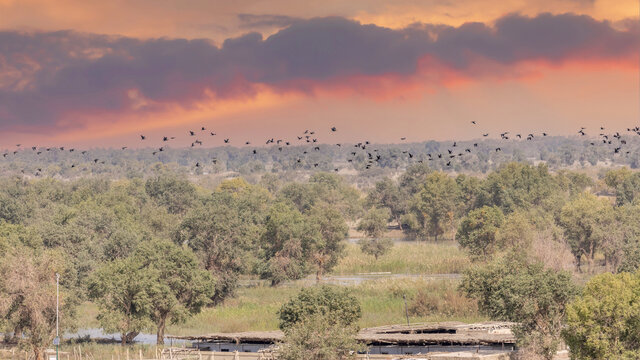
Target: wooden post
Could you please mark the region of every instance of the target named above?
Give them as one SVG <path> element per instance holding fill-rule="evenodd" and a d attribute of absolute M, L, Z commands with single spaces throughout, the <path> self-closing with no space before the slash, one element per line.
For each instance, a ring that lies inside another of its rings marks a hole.
<path fill-rule="evenodd" d="M 79 359 L 82 360 L 82 355 L 81 346 L 78 346 L 79 354 Z"/>
<path fill-rule="evenodd" d="M 143 358 L 142 353 L 142 349 L 139 349 L 139 359 L 142 360 Z"/>
<path fill-rule="evenodd" d="M 130 360 L 129 355 L 129 349 L 127 346 L 126 351 L 126 360 Z"/>

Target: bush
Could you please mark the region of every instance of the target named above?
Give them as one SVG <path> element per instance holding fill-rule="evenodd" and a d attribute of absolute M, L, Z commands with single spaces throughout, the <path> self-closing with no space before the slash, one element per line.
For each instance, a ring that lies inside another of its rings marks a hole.
<path fill-rule="evenodd" d="M 279 327 L 283 330 L 287 330 L 295 324 L 307 320 L 310 316 L 321 315 L 326 316 L 330 321 L 343 326 L 351 326 L 355 324 L 361 316 L 361 309 L 358 300 L 345 289 L 324 285 L 322 286 L 302 289 L 297 296 L 291 299 L 280 308 L 279 313 L 280 323 Z"/>
<path fill-rule="evenodd" d="M 478 300 L 479 308 L 494 320 L 518 322 L 517 326 L 513 329 L 518 341 L 519 346 L 532 348 L 535 353 L 544 359 L 552 359 L 556 352 L 559 345 L 566 305 L 571 301 L 576 292 L 576 288 L 569 273 L 545 268 L 541 263 L 531 263 L 523 258 L 512 255 L 487 264 L 470 269 L 465 274 L 460 288 L 470 296 Z"/>
<path fill-rule="evenodd" d="M 640 325 L 640 274 L 621 273 L 614 275 L 608 273 L 596 276 L 588 282 L 581 296 L 568 306 L 567 311 L 566 327 L 562 335 L 571 350 L 572 359 L 640 359 Z"/>
<path fill-rule="evenodd" d="M 278 359 L 283 360 L 338 360 L 355 358 L 357 351 L 362 350 L 363 346 L 356 341 L 356 337 L 358 329 L 355 325 L 345 325 L 335 321 L 334 315 L 317 313 L 309 316 L 287 328 L 284 339 L 280 346 L 278 353 Z"/>

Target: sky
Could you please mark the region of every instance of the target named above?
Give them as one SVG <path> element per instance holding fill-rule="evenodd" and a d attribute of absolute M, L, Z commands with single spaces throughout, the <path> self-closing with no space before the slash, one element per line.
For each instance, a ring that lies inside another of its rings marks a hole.
<path fill-rule="evenodd" d="M 331 134 L 330 141 L 398 142 L 401 136 L 410 141 L 466 139 L 508 131 L 574 135 L 583 126 L 595 136 L 600 127 L 624 129 L 638 125 L 640 118 L 640 41 L 639 4 L 637 0 L 331 0 L 316 2 L 289 0 L 108 0 L 0 0 L 0 145 L 17 142 L 47 146 L 145 146 L 160 142 L 163 136 L 177 136 L 175 146 L 191 144 L 187 131 L 204 127 L 218 135 L 206 138 L 206 146 L 220 145 L 223 138 L 232 138 L 238 146 L 246 141 L 261 142 L 268 138 L 291 138 L 309 128 L 325 135 L 333 125 L 340 131 Z M 139 134 L 145 134 L 150 141 L 141 145 Z"/>

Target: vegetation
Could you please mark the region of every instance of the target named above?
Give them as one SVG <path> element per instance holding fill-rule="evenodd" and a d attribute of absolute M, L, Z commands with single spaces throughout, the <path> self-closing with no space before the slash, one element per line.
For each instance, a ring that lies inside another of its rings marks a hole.
<path fill-rule="evenodd" d="M 623 300 L 632 305 L 638 295 L 632 291 L 617 299 L 603 299 L 593 288 L 618 287 L 617 281 L 632 286 L 636 275 L 624 274 L 601 278 L 598 273 L 635 273 L 640 266 L 639 173 L 625 168 L 582 168 L 578 171 L 563 169 L 563 164 L 595 163 L 602 155 L 595 150 L 582 152 L 579 142 L 568 152 L 559 139 L 544 139 L 544 153 L 533 142 L 523 143 L 518 163 L 506 154 L 516 149 L 507 144 L 501 154 L 483 149 L 491 142 L 481 143 L 467 163 L 453 162 L 454 176 L 442 160 L 417 155 L 409 162 L 389 155 L 421 147 L 436 151 L 445 144 L 405 144 L 405 150 L 380 147 L 387 155 L 378 167 L 367 168 L 367 158 L 339 163 L 347 157 L 339 147 L 313 153 L 319 166 L 289 158 L 293 153 L 265 149 L 254 156 L 241 149 L 196 149 L 190 153 L 169 149 L 160 154 L 160 163 L 139 151 L 117 153 L 101 149 L 105 163 L 79 165 L 76 170 L 43 167 L 41 179 L 7 175 L 0 177 L 0 272 L 0 331 L 25 335 L 6 340 L 20 343 L 38 356 L 53 338 L 52 295 L 56 272 L 61 274 L 62 324 L 64 331 L 75 328 L 74 311 L 82 303 L 78 326 L 96 326 L 120 333 L 125 344 L 134 340 L 137 333 L 155 331 L 160 344 L 166 331 L 181 334 L 217 331 L 268 330 L 278 328 L 278 313 L 284 298 L 296 296 L 315 277 L 319 283 L 330 275 L 358 276 L 362 273 L 391 272 L 397 278 L 346 285 L 339 298 L 356 298 L 363 315 L 354 326 L 369 326 L 404 322 L 404 296 L 408 301 L 411 318 L 416 321 L 505 319 L 520 322 L 517 331 L 520 344 L 548 358 L 557 344 L 562 326 L 575 326 L 586 349 L 604 349 L 585 328 L 579 331 L 580 321 L 607 322 L 606 301 Z M 311 334 L 342 334 L 321 319 L 321 310 L 300 327 L 287 326 L 292 343 Z M 629 304 L 629 322 L 616 325 L 606 339 L 623 353 L 634 309 Z M 418 279 L 417 274 L 465 274 L 460 289 L 455 279 L 438 281 Z M 578 286 L 595 276 L 594 283 L 565 311 Z M 638 167 L 640 158 L 622 155 L 611 162 Z M 220 161 L 193 171 L 188 165 L 195 159 L 203 163 L 213 155 Z M 14 160 L 28 168 L 34 160 L 21 151 Z M 358 246 L 346 240 L 358 230 L 365 236 Z M 240 287 L 241 283 L 263 282 L 268 286 Z M 326 343 L 344 344 L 346 333 Z M 546 162 L 535 165 L 525 162 L 529 156 Z M 1 163 L 10 175 L 14 165 Z M 326 291 L 320 287 L 301 292 Z"/>
<path fill-rule="evenodd" d="M 18 247 L 4 254 L 0 266 L 0 325 L 13 331 L 13 338 L 8 339 L 31 350 L 36 360 L 44 360 L 44 349 L 53 342 L 56 332 L 56 274 L 68 274 L 69 269 L 65 269 L 65 263 L 59 253 L 48 251 L 37 251 Z M 75 299 L 73 291 L 69 286 L 69 281 L 64 281 L 62 285 L 60 311 L 63 317 L 63 328 L 73 326 Z"/>
<path fill-rule="evenodd" d="M 297 295 L 282 306 L 279 311 L 280 322 L 279 327 L 286 333 L 280 348 L 280 356 L 284 359 L 297 360 L 295 359 L 334 360 L 352 358 L 361 347 L 355 340 L 358 330 L 356 323 L 361 315 L 361 309 L 357 299 L 347 290 L 326 286 L 302 289 Z"/>
<path fill-rule="evenodd" d="M 279 359 L 288 360 L 339 360 L 355 358 L 356 353 L 363 348 L 362 344 L 356 341 L 357 329 L 354 325 L 346 325 L 339 322 L 332 321 L 334 317 L 328 314 L 313 314 L 285 329 L 285 335 L 283 341 L 279 346 L 279 351 L 278 355 Z"/>
<path fill-rule="evenodd" d="M 209 303 L 214 291 L 214 284 L 208 272 L 199 268 L 195 257 L 189 250 L 185 250 L 168 241 L 152 241 L 141 244 L 132 255 L 124 259 L 114 260 L 97 271 L 89 283 L 89 293 L 91 298 L 98 303 L 100 310 L 98 317 L 102 327 L 107 331 L 120 333 L 123 344 L 132 342 L 138 333 L 153 323 L 157 329 L 157 344 L 164 344 L 164 333 L 168 321 L 175 323 L 183 322 L 189 315 L 197 313 Z"/>
<path fill-rule="evenodd" d="M 553 359 L 558 349 L 566 307 L 576 293 L 576 288 L 572 281 L 570 274 L 549 269 L 545 269 L 541 263 L 531 263 L 519 258 L 508 257 L 498 259 L 492 263 L 470 269 L 465 276 L 460 288 L 469 296 L 478 300 L 479 308 L 493 319 L 498 320 L 518 322 L 513 331 L 518 339 L 519 345 L 548 360 Z"/>
<path fill-rule="evenodd" d="M 375 209 L 377 208 L 371 208 L 360 221 L 357 229 L 365 233 L 366 237 L 359 240 L 359 244 L 363 253 L 375 256 L 376 261 L 381 256 L 387 253 L 393 245 L 393 241 L 387 238 L 382 237 L 385 232 L 386 232 L 388 219 L 391 213 L 388 208 Z"/>
<path fill-rule="evenodd" d="M 462 247 L 467 249 L 472 256 L 485 258 L 493 254 L 498 246 L 497 237 L 498 232 L 504 221 L 502 211 L 496 207 L 483 206 L 483 207 L 471 211 L 461 222 L 457 234 L 458 241 Z"/>
<path fill-rule="evenodd" d="M 640 355 L 638 345 L 640 341 L 640 329 L 638 325 L 640 321 L 640 274 L 621 273 L 616 275 L 608 274 L 602 274 L 593 278 L 588 282 L 581 295 L 572 303 L 567 308 L 566 328 L 563 333 L 563 337 L 571 349 L 572 356 L 577 359 L 637 359 Z"/>
<path fill-rule="evenodd" d="M 347 326 L 354 325 L 361 316 L 361 309 L 357 299 L 346 290 L 323 285 L 323 286 L 302 289 L 295 298 L 291 299 L 280 308 L 279 313 L 280 322 L 279 327 L 284 330 L 290 328 L 296 324 L 318 314 L 332 322 Z"/>
<path fill-rule="evenodd" d="M 435 243 L 421 243 L 409 241 L 396 242 L 389 252 L 377 259 L 371 256 L 365 256 L 360 247 L 354 244 L 346 244 L 344 256 L 331 272 L 336 275 L 348 275 L 374 273 L 411 274 L 429 275 L 434 274 L 461 274 L 470 264 L 469 257 L 462 251 L 457 243 L 450 241 L 446 241 Z"/>

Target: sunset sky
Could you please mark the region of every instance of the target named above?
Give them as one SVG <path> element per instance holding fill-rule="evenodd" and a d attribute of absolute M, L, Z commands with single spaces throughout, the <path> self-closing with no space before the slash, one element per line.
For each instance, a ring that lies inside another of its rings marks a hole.
<path fill-rule="evenodd" d="M 330 141 L 357 141 L 396 142 L 404 135 L 409 141 L 467 139 L 503 131 L 546 132 L 559 135 L 574 135 L 582 125 L 596 133 L 599 126 L 622 129 L 640 124 L 639 64 L 640 42 L 639 5 L 637 0 L 333 0 L 318 1 L 262 0 L 219 1 L 215 0 L 0 0 L 0 147 L 13 142 L 51 146 L 140 146 L 139 134 L 148 134 L 151 144 L 165 135 L 178 136 L 176 147 L 190 142 L 185 132 L 204 126 L 218 133 L 217 138 L 206 138 L 208 146 L 220 145 L 223 137 L 259 142 L 272 137 L 292 137 L 308 128 L 323 134 L 335 125 L 339 130 Z"/>

